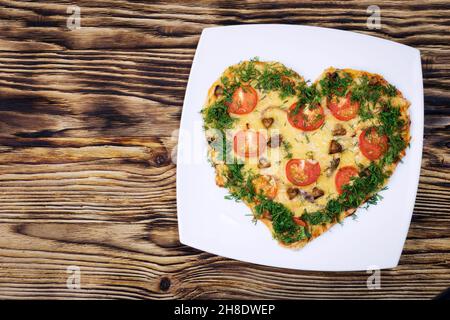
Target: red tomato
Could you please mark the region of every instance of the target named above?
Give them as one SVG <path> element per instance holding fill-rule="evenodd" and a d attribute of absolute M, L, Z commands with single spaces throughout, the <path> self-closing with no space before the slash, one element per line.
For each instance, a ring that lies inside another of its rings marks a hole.
<path fill-rule="evenodd" d="M 255 178 L 252 182 L 254 187 L 257 194 L 262 194 L 268 198 L 273 200 L 276 196 L 278 191 L 278 186 L 276 181 L 274 177 L 266 175 L 262 175 Z"/>
<path fill-rule="evenodd" d="M 248 85 L 242 86 L 236 89 L 233 94 L 231 103 L 227 103 L 228 109 L 229 112 L 235 114 L 240 114 L 240 115 L 249 113 L 254 110 L 256 106 L 258 101 L 258 97 L 257 93 L 254 88 Z"/>
<path fill-rule="evenodd" d="M 291 125 L 295 127 L 304 131 L 312 131 L 317 129 L 323 124 L 325 119 L 324 114 L 324 109 L 319 105 L 311 106 L 305 107 L 307 106 L 300 106 L 296 112 L 297 107 L 297 103 L 294 103 L 290 108 L 288 114 L 288 119 Z"/>
<path fill-rule="evenodd" d="M 288 180 L 292 183 L 298 186 L 304 186 L 309 185 L 313 183 L 317 180 L 320 175 L 321 171 L 320 164 L 316 161 L 300 159 L 291 159 L 286 165 L 286 175 Z"/>
<path fill-rule="evenodd" d="M 237 132 L 234 138 L 233 148 L 235 153 L 240 156 L 248 158 L 249 157 L 253 157 L 258 156 L 263 153 L 266 147 L 267 143 L 266 139 L 262 133 L 256 132 L 252 130 L 242 130 Z"/>
<path fill-rule="evenodd" d="M 301 226 L 306 227 L 306 223 L 301 219 L 302 218 L 296 217 L 294 215 L 293 220 L 297 225 Z"/>
<path fill-rule="evenodd" d="M 388 140 L 387 136 L 383 135 L 379 135 L 377 130 L 373 127 L 362 131 L 359 137 L 359 146 L 364 156 L 370 160 L 376 160 L 380 158 L 386 151 L 388 147 Z"/>
<path fill-rule="evenodd" d="M 345 185 L 349 184 L 351 178 L 355 176 L 358 176 L 359 172 L 358 171 L 355 167 L 351 166 L 347 166 L 340 168 L 335 177 L 335 182 L 336 188 L 339 194 L 343 194 L 343 189 L 341 188 Z"/>
<path fill-rule="evenodd" d="M 349 92 L 345 98 L 341 98 L 336 101 L 329 101 L 328 107 L 335 118 L 339 120 L 346 121 L 350 120 L 356 117 L 358 113 L 360 106 L 359 102 L 356 101 L 354 102 L 351 101 L 351 93 Z"/>

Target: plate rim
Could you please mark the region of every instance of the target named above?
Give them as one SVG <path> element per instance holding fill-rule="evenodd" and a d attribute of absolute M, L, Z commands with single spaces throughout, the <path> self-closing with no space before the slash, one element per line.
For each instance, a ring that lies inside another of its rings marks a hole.
<path fill-rule="evenodd" d="M 413 193 L 413 201 L 409 202 L 410 211 L 409 218 L 405 226 L 402 234 L 404 237 L 396 262 L 381 266 L 380 269 L 388 269 L 396 267 L 399 262 L 411 223 L 413 212 L 419 184 L 422 157 L 423 153 L 424 115 L 423 77 L 420 50 L 416 48 L 385 39 L 361 33 L 350 31 L 330 28 L 311 26 L 283 24 L 247 24 L 243 25 L 218 26 L 203 28 L 193 60 L 189 76 L 185 94 L 180 122 L 180 129 L 182 129 L 187 117 L 186 106 L 188 104 L 189 92 L 190 92 L 197 63 L 199 58 L 199 52 L 198 48 L 202 45 L 206 34 L 220 30 L 226 29 L 230 30 L 244 28 L 291 28 L 296 29 L 323 30 L 327 32 L 342 32 L 350 35 L 364 38 L 368 37 L 388 44 L 402 47 L 412 51 L 411 54 L 415 55 L 414 67 L 417 68 L 418 76 L 420 84 L 420 89 L 416 96 L 421 97 L 421 103 L 415 107 L 422 109 L 414 112 L 423 111 L 419 115 L 421 119 L 420 123 L 415 124 L 419 126 L 420 136 L 415 135 L 420 152 L 418 159 L 419 165 L 415 173 L 416 187 Z M 233 257 L 226 254 L 214 252 L 216 250 L 205 250 L 204 246 L 198 244 L 190 238 L 188 239 L 185 234 L 185 230 L 180 212 L 181 197 L 179 192 L 182 182 L 180 178 L 182 165 L 179 162 L 179 157 L 177 157 L 176 190 L 178 230 L 180 243 L 207 252 L 227 258 L 246 262 L 258 265 L 294 270 L 329 271 L 361 271 L 361 268 L 346 268 L 338 269 L 334 268 L 330 269 L 316 268 L 295 267 L 283 266 L 257 262 L 253 260 Z M 181 146 L 179 138 L 177 148 L 177 152 Z"/>

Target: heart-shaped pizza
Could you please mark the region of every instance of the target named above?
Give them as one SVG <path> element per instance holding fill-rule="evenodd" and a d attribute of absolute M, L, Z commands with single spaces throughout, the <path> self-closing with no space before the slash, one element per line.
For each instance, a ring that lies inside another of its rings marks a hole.
<path fill-rule="evenodd" d="M 379 200 L 378 192 L 385 187 L 388 179 L 403 156 L 410 140 L 409 130 L 410 122 L 408 114 L 409 103 L 396 88 L 379 75 L 357 70 L 328 68 L 314 83 L 309 84 L 299 74 L 277 62 L 264 62 L 254 59 L 227 68 L 222 75 L 211 87 L 202 113 L 208 145 L 208 157 L 216 172 L 216 184 L 229 190 L 228 198 L 243 202 L 251 208 L 255 220 L 261 220 L 269 227 L 275 239 L 285 246 L 295 248 L 301 247 L 330 228 L 334 224 L 354 213 L 358 206 L 374 204 Z"/>

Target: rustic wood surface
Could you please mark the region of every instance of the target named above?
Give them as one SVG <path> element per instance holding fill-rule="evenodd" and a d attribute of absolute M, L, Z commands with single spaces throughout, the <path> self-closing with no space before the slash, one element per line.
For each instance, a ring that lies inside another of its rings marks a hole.
<path fill-rule="evenodd" d="M 217 1 L 175 1 L 171 3 L 156 1 L 0 1 L 0 298 L 360 298 L 431 298 L 450 285 L 450 190 L 449 186 L 450 64 L 450 1 L 351 1 L 315 2 Z M 420 184 L 412 222 L 400 264 L 397 268 L 381 272 L 381 290 L 367 290 L 367 272 L 326 273 L 294 271 L 254 265 L 222 258 L 181 245 L 177 233 L 175 167 L 170 156 L 175 142 L 170 136 L 178 128 L 187 79 L 201 30 L 205 27 L 244 23 L 285 23 L 331 27 L 378 36 L 418 48 L 422 53 L 425 94 L 425 140 Z M 81 29 L 72 31 L 67 28 L 67 6 L 75 3 L 81 7 Z M 366 25 L 368 6 L 373 4 L 381 8 L 382 30 L 369 30 Z M 66 289 L 67 266 L 81 267 L 81 289 Z"/>

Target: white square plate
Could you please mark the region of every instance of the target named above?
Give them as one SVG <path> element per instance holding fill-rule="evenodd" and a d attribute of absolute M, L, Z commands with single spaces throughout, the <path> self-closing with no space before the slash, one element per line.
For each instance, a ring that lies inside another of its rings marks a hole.
<path fill-rule="evenodd" d="M 264 265 L 297 269 L 330 271 L 363 270 L 374 268 L 391 268 L 397 266 L 409 226 L 413 210 L 420 172 L 423 137 L 423 91 L 420 52 L 416 49 L 390 41 L 355 33 L 325 28 L 284 25 L 248 25 L 204 29 L 195 54 L 183 107 L 177 154 L 177 199 L 180 242 L 195 248 L 226 257 Z M 280 247 L 262 223 L 252 224 L 250 210 L 243 204 L 223 199 L 227 191 L 215 185 L 213 169 L 206 159 L 206 145 L 200 112 L 205 101 L 208 89 L 227 67 L 258 56 L 261 61 L 278 61 L 293 69 L 305 78 L 313 81 L 329 66 L 358 69 L 380 74 L 397 87 L 411 103 L 410 111 L 412 140 L 406 156 L 389 181 L 388 189 L 381 193 L 384 198 L 378 205 L 358 210 L 356 219 L 347 218 L 342 225 L 338 224 L 300 250 L 293 250 Z"/>

